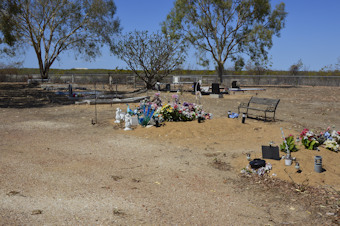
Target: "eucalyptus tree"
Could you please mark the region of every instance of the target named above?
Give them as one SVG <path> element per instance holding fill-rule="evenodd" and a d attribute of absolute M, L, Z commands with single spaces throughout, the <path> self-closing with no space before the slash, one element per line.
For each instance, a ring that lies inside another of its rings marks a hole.
<path fill-rule="evenodd" d="M 16 1 L 14 0 L 4 0 L 0 2 L 0 47 L 1 45 L 0 54 L 5 53 L 13 56 L 15 52 L 14 49 L 17 39 L 14 28 L 15 23 L 15 19 L 14 18 L 19 12 L 19 6 L 18 6 Z"/>
<path fill-rule="evenodd" d="M 206 56 L 200 61 L 206 64 L 208 58 L 206 54 L 210 55 L 217 65 L 217 70 L 221 84 L 225 61 L 229 59 L 238 59 L 240 54 L 244 53 L 249 54 L 252 59 L 261 56 L 267 57 L 267 51 L 273 46 L 272 39 L 274 35 L 279 36 L 282 28 L 284 28 L 286 15 L 284 3 L 277 4 L 273 10 L 269 0 L 176 0 L 172 9 L 168 15 L 162 26 L 163 32 L 167 33 L 176 38 L 183 38 L 195 47 L 200 56 Z"/>
<path fill-rule="evenodd" d="M 48 78 L 49 69 L 62 52 L 69 50 L 74 50 L 75 56 L 81 55 L 87 60 L 93 59 L 100 54 L 100 48 L 106 44 L 110 44 L 113 34 L 120 32 L 120 22 L 116 15 L 116 7 L 113 0 L 12 0 L 19 8 L 18 12 L 11 21 L 13 21 L 12 27 L 17 43 L 23 45 L 31 45 L 36 54 L 42 78 Z"/>
<path fill-rule="evenodd" d="M 186 45 L 178 40 L 173 39 L 168 35 L 163 34 L 160 32 L 154 33 L 150 33 L 147 31 L 133 31 L 135 32 L 130 32 L 124 35 L 112 46 L 111 50 L 117 57 L 125 62 L 130 70 L 132 70 L 145 84 L 147 89 L 151 89 L 155 85 L 157 81 L 160 81 L 176 69 L 184 62 L 186 54 Z"/>

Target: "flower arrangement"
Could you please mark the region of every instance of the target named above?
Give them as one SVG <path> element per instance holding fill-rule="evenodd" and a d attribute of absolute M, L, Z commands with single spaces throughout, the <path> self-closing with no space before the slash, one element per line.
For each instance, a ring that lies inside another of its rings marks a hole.
<path fill-rule="evenodd" d="M 332 151 L 337 152 L 339 151 L 340 143 L 340 131 L 337 131 L 333 129 L 333 131 L 330 130 L 330 127 L 328 127 L 325 132 L 320 132 L 320 134 L 316 134 L 311 131 L 307 129 L 305 129 L 301 132 L 300 136 L 302 139 L 302 143 L 307 149 L 311 150 L 315 149 L 320 145 L 325 145 L 325 149 L 326 148 Z"/>
<path fill-rule="evenodd" d="M 270 163 L 266 163 L 265 167 L 261 167 L 257 169 L 252 169 L 249 164 L 245 167 L 246 168 L 241 169 L 241 174 L 249 175 L 254 174 L 258 174 L 256 175 L 262 176 L 266 174 L 267 173 L 269 173 L 272 168 L 272 165 Z"/>
<path fill-rule="evenodd" d="M 156 93 L 152 101 L 141 101 L 135 110 L 130 109 L 129 105 L 127 105 L 127 113 L 131 115 L 137 115 L 139 123 L 143 126 L 148 125 L 152 119 L 158 122 L 171 121 L 192 121 L 199 118 L 202 120 L 209 119 L 213 118 L 211 113 L 207 113 L 203 111 L 202 106 L 191 103 L 185 102 L 181 105 L 179 102 L 179 98 L 177 94 L 172 95 L 173 103 L 170 103 L 163 105 L 159 93 Z"/>
<path fill-rule="evenodd" d="M 196 119 L 200 116 L 204 119 L 211 119 L 213 115 L 209 113 L 205 113 L 200 105 L 196 105 L 192 103 L 190 103 L 184 102 L 183 105 L 175 104 L 167 104 L 157 109 L 155 114 L 159 116 L 161 120 L 159 121 L 191 121 Z"/>
<path fill-rule="evenodd" d="M 316 149 L 319 145 L 320 144 L 318 140 L 317 141 L 317 136 L 311 131 L 310 130 L 305 128 L 301 133 L 300 136 L 302 144 L 307 148 L 307 149 L 312 150 Z"/>
<path fill-rule="evenodd" d="M 280 145 L 280 150 L 286 153 L 287 152 L 286 145 L 287 142 L 287 145 L 290 152 L 294 152 L 298 151 L 298 149 L 296 145 L 294 140 L 294 136 L 290 134 L 289 136 L 285 138 L 286 142 L 286 143 L 284 142 Z"/>
<path fill-rule="evenodd" d="M 339 144 L 334 140 L 327 140 L 324 142 L 325 148 L 326 148 L 332 151 L 337 152 L 339 151 Z"/>

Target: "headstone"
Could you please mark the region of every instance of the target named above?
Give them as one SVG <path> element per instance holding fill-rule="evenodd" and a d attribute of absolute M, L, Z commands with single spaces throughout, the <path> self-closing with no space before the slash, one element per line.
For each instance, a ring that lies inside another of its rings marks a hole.
<path fill-rule="evenodd" d="M 193 88 L 194 92 L 197 91 L 201 91 L 200 83 L 198 82 L 194 82 L 193 84 Z M 196 88 L 196 86 L 197 86 L 197 87 Z"/>
<path fill-rule="evenodd" d="M 279 160 L 281 159 L 279 155 L 279 147 L 277 146 L 262 146 L 262 158 L 265 159 L 270 159 Z"/>
<path fill-rule="evenodd" d="M 70 83 L 68 88 L 69 90 L 69 96 L 72 97 L 73 96 L 72 85 Z"/>
<path fill-rule="evenodd" d="M 219 83 L 212 83 L 212 93 L 215 94 L 220 94 Z"/>
<path fill-rule="evenodd" d="M 240 88 L 238 84 L 237 85 L 237 81 L 232 81 L 232 88 Z"/>
<path fill-rule="evenodd" d="M 131 118 L 132 126 L 138 126 L 139 122 L 138 124 L 138 118 L 134 116 L 134 117 Z"/>
<path fill-rule="evenodd" d="M 167 91 L 171 91 L 171 89 L 170 84 L 166 84 L 165 90 Z"/>
<path fill-rule="evenodd" d="M 179 82 L 180 77 L 178 76 L 173 76 L 173 82 L 174 84 L 178 84 Z"/>

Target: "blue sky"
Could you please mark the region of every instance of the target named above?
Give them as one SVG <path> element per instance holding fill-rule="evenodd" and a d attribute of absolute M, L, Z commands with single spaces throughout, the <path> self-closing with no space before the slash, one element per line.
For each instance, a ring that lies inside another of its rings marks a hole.
<path fill-rule="evenodd" d="M 322 1 L 318 0 L 272 0 L 272 6 L 280 2 L 285 2 L 288 14 L 286 22 L 286 26 L 281 32 L 281 37 L 273 39 L 274 44 L 269 53 L 272 63 L 272 68 L 278 70 L 287 70 L 294 63 L 301 59 L 307 70 L 319 70 L 326 65 L 335 64 L 340 56 L 340 13 L 338 12 L 340 8 L 340 0 L 326 0 Z M 117 7 L 117 16 L 120 18 L 123 29 L 123 33 L 135 30 L 148 30 L 152 32 L 160 30 L 160 24 L 166 17 L 173 5 L 174 0 L 115 0 Z M 90 63 L 78 58 L 76 61 L 72 52 L 68 52 L 61 55 L 60 61 L 53 64 L 51 68 L 61 68 L 65 69 L 76 68 L 101 68 L 105 69 L 126 68 L 126 64 L 110 54 L 108 50 L 104 48 L 102 51 L 102 56 Z M 36 58 L 31 48 L 22 59 L 24 62 L 23 67 L 37 68 L 38 64 Z M 196 69 L 203 69 L 196 64 L 195 56 L 190 54 L 183 68 Z M 232 66 L 227 63 L 225 67 Z"/>

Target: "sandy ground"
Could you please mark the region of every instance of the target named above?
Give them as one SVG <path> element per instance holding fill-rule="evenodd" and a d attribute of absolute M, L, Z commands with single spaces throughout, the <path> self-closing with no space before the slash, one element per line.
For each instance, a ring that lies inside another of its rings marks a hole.
<path fill-rule="evenodd" d="M 113 124 L 116 106 L 126 109 L 126 105 L 97 105 L 98 123 L 92 126 L 91 121 L 94 117 L 94 106 L 82 105 L 72 105 L 64 106 L 52 104 L 29 108 L 0 108 L 0 225 L 136 225 L 143 224 L 152 225 L 187 224 L 210 225 L 270 225 L 293 224 L 297 225 L 326 224 L 339 224 L 340 155 L 321 148 L 321 152 L 305 150 L 301 147 L 293 156 L 300 162 L 302 173 L 298 175 L 293 166 L 286 167 L 282 161 L 268 160 L 274 168 L 266 178 L 251 178 L 240 176 L 240 170 L 248 164 L 245 153 L 251 153 L 253 157 L 261 157 L 261 146 L 273 141 L 279 145 L 282 141 L 280 128 L 289 133 L 296 135 L 305 127 L 319 131 L 333 125 L 340 130 L 340 87 L 330 87 L 268 88 L 256 94 L 261 97 L 280 98 L 276 122 L 265 122 L 248 118 L 243 125 L 239 119 L 228 119 L 226 115 L 228 110 L 235 112 L 240 102 L 247 101 L 254 93 L 235 93 L 216 100 L 205 95 L 201 101 L 205 110 L 213 113 L 214 118 L 203 123 L 191 122 L 171 122 L 160 128 L 137 128 L 132 131 L 122 131 L 123 125 Z M 321 175 L 313 171 L 314 155 L 322 155 L 325 171 Z M 196 102 L 194 95 L 182 94 L 181 101 Z M 170 101 L 171 93 L 161 93 L 163 100 Z M 278 176 L 272 177 L 272 172 Z"/>

